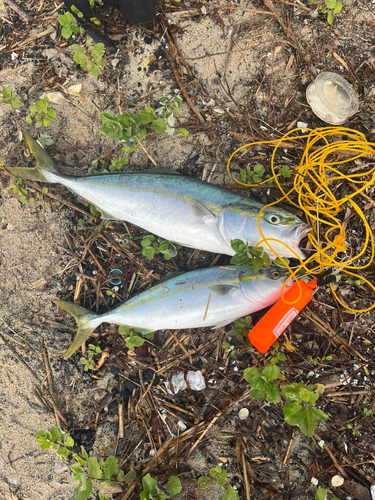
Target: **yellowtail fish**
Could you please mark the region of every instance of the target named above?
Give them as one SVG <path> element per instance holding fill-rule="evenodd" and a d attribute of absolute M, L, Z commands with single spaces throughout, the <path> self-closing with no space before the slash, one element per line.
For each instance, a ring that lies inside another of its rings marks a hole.
<path fill-rule="evenodd" d="M 52 183 L 60 183 L 99 209 L 104 219 L 119 220 L 130 222 L 156 235 L 180 245 L 222 254 L 234 255 L 230 240 L 239 239 L 254 247 L 263 240 L 257 225 L 258 213 L 264 205 L 254 199 L 243 196 L 197 179 L 180 175 L 172 170 L 160 168 L 140 173 L 119 173 L 83 176 L 64 175 L 59 172 L 53 160 L 41 146 L 29 136 L 24 134 L 25 140 L 37 161 L 36 168 L 7 167 L 8 171 L 18 177 Z M 289 246 L 295 254 L 280 243 L 272 241 L 272 248 L 282 257 L 295 257 L 306 258 L 298 246 L 301 240 L 311 229 L 296 216 L 280 208 L 274 206 L 264 209 L 261 215 L 260 225 L 266 238 L 280 240 Z M 275 258 L 275 254 L 263 242 L 263 246 L 271 258 Z"/>
<path fill-rule="evenodd" d="M 141 329 L 144 334 L 159 330 L 211 327 L 222 327 L 240 318 L 262 309 L 276 302 L 280 297 L 281 288 L 289 275 L 287 270 L 274 267 L 265 267 L 256 273 L 249 267 L 228 265 L 224 267 L 215 267 L 190 271 L 166 280 L 124 302 L 113 310 L 99 315 L 72 303 L 64 301 L 55 301 L 57 305 L 74 316 L 78 325 L 78 331 L 66 354 L 66 358 L 72 355 L 97 327 L 104 322 Z M 287 282 L 285 290 L 293 283 Z"/>

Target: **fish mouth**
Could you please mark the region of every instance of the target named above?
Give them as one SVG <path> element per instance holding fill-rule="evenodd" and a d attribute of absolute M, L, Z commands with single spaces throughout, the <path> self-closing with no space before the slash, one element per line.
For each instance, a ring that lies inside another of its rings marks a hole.
<path fill-rule="evenodd" d="M 303 261 L 306 257 L 306 256 L 299 247 L 299 244 L 301 241 L 313 228 L 305 223 L 299 224 L 299 226 L 292 228 L 290 232 L 286 235 L 290 241 L 290 246 Z"/>

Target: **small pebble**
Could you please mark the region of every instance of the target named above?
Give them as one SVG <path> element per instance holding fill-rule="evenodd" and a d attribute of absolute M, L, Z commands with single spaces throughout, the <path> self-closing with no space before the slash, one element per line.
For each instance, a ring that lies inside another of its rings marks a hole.
<path fill-rule="evenodd" d="M 332 477 L 331 482 L 332 486 L 334 487 L 338 487 L 342 486 L 344 482 L 344 478 L 340 475 L 336 475 Z"/>
<path fill-rule="evenodd" d="M 59 474 L 67 470 L 68 470 L 68 468 L 67 464 L 63 463 L 55 463 L 53 468 L 53 472 L 57 474 Z"/>
<path fill-rule="evenodd" d="M 180 419 L 177 423 L 177 427 L 178 426 L 180 430 L 185 431 L 187 427 Z"/>
<path fill-rule="evenodd" d="M 249 414 L 249 410 L 246 408 L 244 408 L 239 411 L 238 415 L 241 420 L 244 420 L 248 418 Z"/>

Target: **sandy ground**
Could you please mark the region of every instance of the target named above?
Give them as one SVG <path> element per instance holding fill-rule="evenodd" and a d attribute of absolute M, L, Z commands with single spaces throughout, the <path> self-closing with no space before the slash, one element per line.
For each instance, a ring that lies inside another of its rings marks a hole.
<path fill-rule="evenodd" d="M 52 451 L 42 452 L 32 436 L 35 431 L 56 425 L 55 402 L 72 429 L 79 430 L 99 407 L 96 402 L 115 379 L 115 374 L 107 371 L 102 378 L 90 378 L 76 359 L 67 361 L 62 358 L 75 329 L 73 322 L 58 312 L 52 300 L 66 296 L 75 282 L 67 279 L 67 269 L 75 256 L 64 237 L 76 231 L 78 215 L 74 210 L 46 197 L 40 202 L 28 188 L 28 199 L 33 196 L 36 202 L 23 205 L 9 189 L 11 179 L 3 174 L 0 188 L 0 500 L 72 500 L 74 486 L 67 464 Z M 250 133 L 244 116 L 251 116 L 260 134 L 272 134 L 282 117 L 291 112 L 289 125 L 301 120 L 312 126 L 322 126 L 306 104 L 304 89 L 319 70 L 336 70 L 351 79 L 351 64 L 369 69 L 355 85 L 361 96 L 361 122 L 371 138 L 375 135 L 373 92 L 375 83 L 373 73 L 373 3 L 361 3 L 346 1 L 344 14 L 340 16 L 331 30 L 320 17 L 316 22 L 309 12 L 293 6 L 292 26 L 310 57 L 302 62 L 272 17 L 255 15 L 250 12 L 223 9 L 213 13 L 204 6 L 197 17 L 176 12 L 169 15 L 170 23 L 178 26 L 179 32 L 175 35 L 182 54 L 192 69 L 195 83 L 188 87 L 190 95 L 208 125 L 213 125 L 209 132 L 192 128 L 189 138 L 150 135 L 144 142 L 148 154 L 159 164 L 221 184 L 229 180 L 224 174 L 228 152 L 239 145 L 228 132 L 235 130 L 237 134 Z M 160 40 L 149 40 L 140 27 L 126 33 L 126 40 L 119 44 L 119 54 L 107 61 L 113 85 L 101 79 L 97 80 L 79 71 L 54 31 L 48 38 L 48 43 L 32 44 L 30 52 L 16 50 L 12 60 L 8 52 L 0 52 L 0 88 L 11 85 L 22 102 L 29 105 L 52 90 L 41 80 L 44 67 L 64 88 L 82 83 L 80 96 L 59 93 L 59 87 L 52 89 L 60 95 L 53 105 L 58 117 L 47 131 L 53 140 L 53 156 L 63 173 L 87 174 L 95 161 L 110 158 L 119 152 L 119 146 L 99 134 L 99 111 L 118 113 L 127 108 L 128 101 L 156 106 L 158 99 L 176 87 L 171 69 L 150 71 L 147 62 L 160 48 Z M 277 456 L 266 472 L 262 469 L 258 476 L 259 484 L 282 483 L 289 477 L 289 499 L 302 500 L 312 499 L 316 488 L 311 486 L 309 468 L 315 459 L 309 441 L 300 436 L 293 441 L 288 466 L 282 466 L 283 456 Z M 225 426 L 212 427 L 216 434 L 209 446 L 192 455 L 188 465 L 197 477 L 216 465 L 219 457 L 228 457 L 232 483 L 241 490 L 241 482 L 235 475 L 235 442 L 223 439 L 225 432 L 248 432 L 236 418 L 237 406 Z M 8 106 L 2 106 L 0 116 L 0 156 L 11 166 L 27 164 L 17 136 L 15 121 Z M 117 437 L 118 418 L 98 427 L 94 448 L 102 455 L 113 453 Z M 131 153 L 129 169 L 148 169 L 153 164 L 143 150 Z M 192 111 L 183 102 L 182 123 L 198 125 Z M 33 34 L 57 25 L 56 14 L 41 25 L 33 25 Z M 77 201 L 61 187 L 48 187 L 58 197 Z M 218 489 L 198 493 L 201 500 L 218 498 Z M 9 20 L 14 13 L 0 0 L 0 15 Z M 53 385 L 48 378 L 43 355 L 48 352 Z M 289 442 L 289 437 L 282 428 L 280 436 L 284 454 Z M 18 120 L 24 120 L 26 107 L 17 112 Z M 121 50 L 136 45 L 139 49 L 121 54 Z M 353 35 L 354 39 L 349 51 L 345 52 L 348 41 Z M 236 2 L 243 7 L 258 8 L 245 2 Z M 261 490 L 254 499 L 272 493 Z M 270 101 L 269 92 L 271 80 L 273 93 Z M 142 96 L 152 92 L 149 99 Z"/>

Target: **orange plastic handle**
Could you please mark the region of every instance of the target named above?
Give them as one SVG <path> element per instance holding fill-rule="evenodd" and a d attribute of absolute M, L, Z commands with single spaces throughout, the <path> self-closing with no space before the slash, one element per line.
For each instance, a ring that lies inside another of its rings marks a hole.
<path fill-rule="evenodd" d="M 256 349 L 262 353 L 266 353 L 271 346 L 286 328 L 307 304 L 312 299 L 313 291 L 317 286 L 317 278 L 307 283 L 300 281 L 295 284 L 284 294 L 255 326 L 249 333 L 248 337 L 250 341 Z"/>

